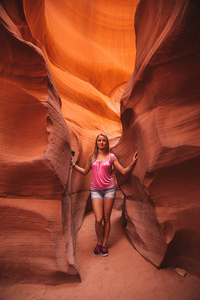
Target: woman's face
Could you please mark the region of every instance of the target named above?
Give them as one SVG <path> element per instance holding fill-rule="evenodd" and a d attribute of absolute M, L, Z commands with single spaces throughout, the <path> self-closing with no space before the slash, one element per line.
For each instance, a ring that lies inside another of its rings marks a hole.
<path fill-rule="evenodd" d="M 98 149 L 103 150 L 105 150 L 107 142 L 107 140 L 104 136 L 100 135 L 97 139 L 97 145 Z"/>

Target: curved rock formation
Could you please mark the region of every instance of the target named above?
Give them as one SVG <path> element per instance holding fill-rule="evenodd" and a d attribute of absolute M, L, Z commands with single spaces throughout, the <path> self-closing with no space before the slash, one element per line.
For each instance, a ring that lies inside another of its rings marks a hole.
<path fill-rule="evenodd" d="M 0 38 L 1 86 L 0 161 L 1 199 L 0 224 L 1 228 L 0 275 L 2 282 L 20 281 L 56 284 L 62 282 L 80 280 L 75 251 L 75 240 L 86 210 L 90 210 L 90 174 L 85 177 L 69 169 L 71 147 L 76 153 L 75 158 L 80 165 L 84 165 L 89 154 L 93 149 L 95 137 L 103 130 L 109 137 L 114 151 L 123 165 L 127 165 L 135 150 L 139 150 L 139 159 L 133 173 L 126 177 L 117 175 L 119 185 L 125 197 L 123 213 L 127 223 L 127 232 L 133 245 L 145 258 L 158 267 L 172 265 L 185 268 L 199 276 L 200 257 L 199 218 L 199 140 L 199 50 L 200 45 L 199 24 L 199 4 L 197 0 L 154 0 L 140 0 L 135 21 L 137 40 L 137 52 L 134 72 L 131 77 L 135 58 L 134 33 L 134 15 L 138 0 L 96 1 L 52 1 L 2 0 L 0 7 Z M 122 93 L 121 110 L 122 129 L 120 121 L 120 100 Z"/>
<path fill-rule="evenodd" d="M 34 36 L 44 53 L 62 100 L 62 112 L 70 130 L 72 148 L 76 153 L 75 158 L 81 166 L 85 166 L 88 155 L 93 151 L 95 137 L 103 130 L 111 139 L 121 135 L 120 111 L 120 98 L 125 88 L 125 84 L 131 75 L 133 69 L 135 56 L 134 33 L 134 17 L 137 1 L 121 0 L 111 4 L 104 0 L 97 3 L 86 1 L 63 1 L 59 3 L 54 1 L 36 1 L 32 2 L 23 0 L 26 19 L 32 35 Z M 74 215 L 75 233 L 79 229 L 82 223 L 85 210 L 91 210 L 90 197 L 90 188 L 91 174 L 85 177 L 73 171 L 70 184 L 71 188 L 69 194 L 71 198 Z M 119 191 L 118 199 L 123 198 Z M 120 206 L 120 202 L 116 202 L 116 207 Z"/>
<path fill-rule="evenodd" d="M 121 101 L 121 118 L 123 126 L 123 136 L 114 150 L 118 155 L 122 164 L 126 165 L 130 159 L 129 155 L 124 155 L 124 149 L 128 149 L 131 156 L 137 148 L 140 155 L 137 164 L 130 177 L 125 179 L 118 175 L 119 184 L 126 198 L 124 214 L 127 222 L 127 232 L 131 241 L 138 251 L 148 260 L 158 267 L 173 265 L 183 267 L 200 276 L 200 222 L 198 217 L 200 209 L 200 191 L 199 187 L 200 173 L 200 110 L 199 102 L 200 88 L 200 36 L 199 32 L 200 24 L 199 14 L 200 6 L 198 1 L 161 1 L 141 0 L 138 6 L 135 19 L 136 37 L 136 60 L 134 73 L 128 82 Z"/>
<path fill-rule="evenodd" d="M 0 77 L 1 86 L 0 133 L 1 138 L 0 157 L 1 205 L 0 216 L 1 238 L 0 261 L 1 266 L 0 271 L 1 282 L 8 282 L 13 281 L 54 283 L 79 280 L 76 258 L 74 254 L 75 248 L 71 209 L 71 204 L 67 197 L 67 188 L 69 177 L 69 168 L 71 157 L 69 130 L 61 113 L 61 101 L 42 51 L 32 43 L 24 39 L 22 32 L 28 38 L 30 34 L 21 10 L 17 3 L 12 2 L 12 8 L 0 5 L 0 36 L 1 40 L 0 55 L 1 70 Z M 63 223 L 62 208 L 63 204 L 67 209 L 67 215 L 64 219 L 64 236 L 63 233 Z M 14 10 L 15 20 L 13 21 L 9 15 Z"/>
<path fill-rule="evenodd" d="M 23 0 L 24 8 L 27 22 L 32 34 L 38 41 L 46 57 L 60 95 L 62 99 L 63 106 L 62 111 L 67 122 L 75 129 L 79 136 L 88 136 L 88 140 L 90 139 L 94 140 L 98 131 L 101 130 L 106 131 L 111 138 L 121 134 L 119 105 L 120 95 L 114 99 L 114 94 L 117 95 L 116 90 L 125 84 L 130 77 L 133 69 L 135 53 L 134 42 L 134 15 L 137 1 L 117 1 L 111 4 L 103 0 L 96 3 L 88 1 L 65 1 L 57 2 L 49 0 L 45 1 L 36 1 L 32 2 Z"/>
<path fill-rule="evenodd" d="M 120 97 L 133 70 L 135 53 L 134 36 L 134 15 L 138 0 L 119 0 L 112 4 L 104 0 L 96 2 L 82 1 L 52 1 L 2 0 L 0 8 L 1 18 L 1 88 L 1 164 L 1 239 L 6 239 L 1 246 L 1 279 L 5 281 L 18 281 L 55 283 L 72 280 L 79 280 L 74 243 L 86 210 L 90 210 L 90 202 L 86 203 L 90 193 L 90 173 L 86 178 L 74 172 L 71 177 L 69 168 L 71 147 L 76 152 L 75 160 L 79 159 L 79 164 L 84 165 L 88 155 L 92 151 L 96 135 L 102 130 L 111 138 L 113 146 L 121 135 L 120 112 Z M 60 109 L 60 96 L 62 100 L 62 117 Z M 119 191 L 119 200 L 123 197 Z M 120 200 L 116 207 L 122 205 Z M 68 128 L 63 120 L 67 120 Z"/>

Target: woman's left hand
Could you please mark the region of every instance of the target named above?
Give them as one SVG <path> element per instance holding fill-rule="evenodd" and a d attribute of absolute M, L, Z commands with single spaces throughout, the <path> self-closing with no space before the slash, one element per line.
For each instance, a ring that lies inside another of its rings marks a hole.
<path fill-rule="evenodd" d="M 133 157 L 133 163 L 137 163 L 136 162 L 138 158 L 138 152 L 136 151 Z"/>

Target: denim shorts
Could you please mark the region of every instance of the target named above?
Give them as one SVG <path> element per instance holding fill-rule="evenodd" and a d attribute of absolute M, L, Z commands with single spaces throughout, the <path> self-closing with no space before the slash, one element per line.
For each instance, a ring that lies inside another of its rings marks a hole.
<path fill-rule="evenodd" d="M 115 198 L 116 194 L 116 191 L 114 186 L 113 188 L 101 190 L 93 189 L 91 189 L 91 199 L 111 199 Z"/>

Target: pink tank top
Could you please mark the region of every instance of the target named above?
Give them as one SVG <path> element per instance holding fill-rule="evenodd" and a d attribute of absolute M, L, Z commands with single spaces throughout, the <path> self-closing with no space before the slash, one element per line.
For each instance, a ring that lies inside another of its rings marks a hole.
<path fill-rule="evenodd" d="M 92 174 L 91 189 L 95 189 L 100 190 L 112 188 L 115 186 L 115 183 L 113 178 L 111 174 L 112 164 L 112 163 L 114 159 L 114 154 L 110 152 L 108 157 L 105 161 L 97 162 L 99 161 L 94 161 L 92 164 Z"/>

